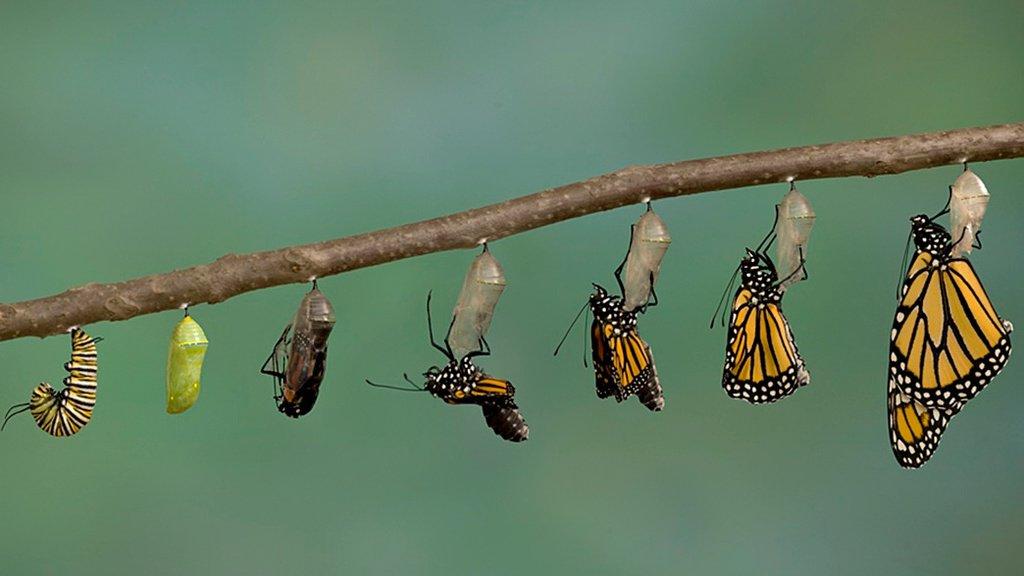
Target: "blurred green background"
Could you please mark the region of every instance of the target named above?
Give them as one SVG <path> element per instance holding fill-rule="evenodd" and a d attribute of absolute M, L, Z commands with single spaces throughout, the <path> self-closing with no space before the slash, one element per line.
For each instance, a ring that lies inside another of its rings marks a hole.
<path fill-rule="evenodd" d="M 366 387 L 363 378 L 392 382 L 442 360 L 426 341 L 422 297 L 434 288 L 440 317 L 453 304 L 472 251 L 430 255 L 322 280 L 339 316 L 326 380 L 314 412 L 295 422 L 277 413 L 260 366 L 306 288 L 295 284 L 192 309 L 211 340 L 199 403 L 181 417 L 164 414 L 165 348 L 177 311 L 89 327 L 101 343 L 100 401 L 92 424 L 74 439 L 50 439 L 22 415 L 0 435 L 3 469 L 0 508 L 0 572 L 7 574 L 507 574 L 584 573 L 947 574 L 1020 572 L 1024 566 L 1024 426 L 1019 359 L 952 424 L 933 460 L 922 471 L 901 471 L 889 451 L 885 412 L 885 362 L 898 266 L 911 214 L 940 209 L 958 166 L 888 177 L 805 182 L 800 187 L 819 213 L 808 262 L 812 279 L 788 292 L 787 310 L 813 383 L 779 405 L 755 407 L 727 398 L 719 385 L 725 333 L 706 329 L 709 316 L 743 248 L 761 239 L 784 184 L 658 202 L 674 236 L 659 286 L 663 304 L 641 319 L 642 331 L 656 352 L 668 405 L 663 413 L 597 399 L 576 338 L 559 358 L 550 353 L 595 280 L 609 285 L 640 207 L 577 219 L 491 244 L 510 281 L 488 338 L 496 353 L 480 364 L 513 382 L 533 434 L 523 446 L 503 443 L 485 427 L 478 410 Z M 1024 4 L 944 2 L 560 3 L 402 2 L 338 3 L 5 2 L 0 5 L 0 301 L 28 300 L 92 281 L 115 281 L 207 262 L 227 252 L 247 252 L 350 235 L 491 203 L 627 166 L 805 144 L 1023 120 Z M 993 193 L 982 250 L 972 258 L 1002 316 L 1024 323 L 1020 298 L 1024 159 L 974 165 Z M 62 379 L 69 341 L 64 337 L 0 343 L 3 406 L 25 401 L 35 383 Z"/>

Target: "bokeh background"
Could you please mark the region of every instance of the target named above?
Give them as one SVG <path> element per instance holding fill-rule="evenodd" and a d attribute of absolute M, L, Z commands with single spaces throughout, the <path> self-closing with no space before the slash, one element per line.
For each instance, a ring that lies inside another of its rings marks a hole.
<path fill-rule="evenodd" d="M 952 424 L 933 460 L 920 472 L 900 470 L 887 446 L 884 366 L 898 268 L 911 214 L 940 209 L 958 166 L 889 177 L 805 182 L 800 187 L 819 213 L 808 264 L 812 279 L 790 290 L 785 305 L 813 383 L 779 405 L 755 407 L 726 398 L 719 384 L 725 334 L 706 325 L 742 248 L 761 239 L 784 184 L 659 201 L 674 238 L 659 286 L 663 304 L 642 318 L 642 331 L 655 350 L 668 402 L 664 413 L 598 399 L 577 338 L 555 359 L 551 351 L 595 281 L 609 284 L 640 206 L 574 220 L 492 243 L 510 281 L 489 335 L 495 354 L 481 364 L 514 382 L 533 435 L 523 446 L 503 443 L 486 428 L 477 409 L 448 407 L 430 398 L 367 388 L 364 377 L 393 382 L 442 360 L 426 341 L 422 298 L 435 289 L 438 317 L 447 316 L 473 251 L 434 254 L 322 280 L 338 311 L 328 372 L 316 410 L 296 422 L 277 413 L 260 366 L 306 288 L 295 284 L 192 309 L 211 340 L 199 404 L 179 417 L 163 413 L 166 343 L 178 311 L 89 327 L 102 337 L 100 399 L 93 423 L 74 439 L 50 439 L 22 415 L 1 434 L 0 559 L 3 574 L 518 574 L 581 573 L 947 574 L 1020 572 L 1024 566 L 1024 425 L 1019 358 Z M 474 2 L 268 3 L 6 2 L 0 3 L 0 301 L 20 301 L 94 281 L 115 281 L 210 261 L 225 253 L 255 251 L 349 235 L 491 203 L 630 165 L 839 140 L 1019 121 L 1024 100 L 1024 5 L 1018 2 L 486 3 Z M 1020 297 L 1024 159 L 974 165 L 993 193 L 982 250 L 972 258 L 1002 316 L 1024 323 Z M 2 342 L 0 404 L 22 403 L 39 380 L 60 381 L 69 343 L 63 337 Z"/>

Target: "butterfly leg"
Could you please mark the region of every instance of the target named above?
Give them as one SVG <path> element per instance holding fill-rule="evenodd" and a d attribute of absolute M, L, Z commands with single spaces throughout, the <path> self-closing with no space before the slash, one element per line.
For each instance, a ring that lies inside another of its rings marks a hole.
<path fill-rule="evenodd" d="M 650 307 L 655 307 L 659 304 L 659 300 L 655 290 L 655 282 L 654 273 L 652 270 L 649 277 L 650 285 L 650 298 L 648 302 L 642 308 L 641 312 L 645 312 Z"/>
<path fill-rule="evenodd" d="M 619 266 L 615 269 L 614 274 L 620 290 L 620 294 L 624 295 L 625 293 L 624 284 L 621 277 L 622 272 L 629 258 L 629 252 L 632 246 L 633 237 L 635 230 L 635 225 L 631 225 L 630 236 L 630 241 L 627 248 L 627 252 Z"/>
<path fill-rule="evenodd" d="M 437 344 L 434 336 L 432 324 L 431 305 L 432 291 L 428 291 L 426 303 L 426 307 L 428 326 L 428 334 L 432 346 L 446 356 L 450 360 L 454 360 L 450 347 L 448 344 L 448 337 L 446 334 L 445 342 L 446 346 L 444 348 Z M 448 330 L 450 334 L 451 325 Z"/>

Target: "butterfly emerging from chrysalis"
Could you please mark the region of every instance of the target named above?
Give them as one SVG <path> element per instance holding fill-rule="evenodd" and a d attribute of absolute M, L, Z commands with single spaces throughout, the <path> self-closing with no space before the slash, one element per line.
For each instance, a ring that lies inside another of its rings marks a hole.
<path fill-rule="evenodd" d="M 280 412 L 292 418 L 297 418 L 310 412 L 316 402 L 326 371 L 328 340 L 336 320 L 332 304 L 318 287 L 315 279 L 312 288 L 304 297 L 291 323 L 286 326 L 260 372 L 272 376 L 275 384 L 274 399 Z"/>
<path fill-rule="evenodd" d="M 810 375 L 798 350 L 791 328 L 782 310 L 782 299 L 785 287 L 800 275 L 807 278 L 802 246 L 797 246 L 795 268 L 780 279 L 776 266 L 767 253 L 776 238 L 780 209 L 776 206 L 776 223 L 755 250 L 748 248 L 720 301 L 712 320 L 712 327 L 738 273 L 741 282 L 733 298 L 730 308 L 722 385 L 729 396 L 755 404 L 775 402 L 790 395 L 799 388 L 809 383 Z M 806 245 L 806 234 L 802 240 Z"/>
<path fill-rule="evenodd" d="M 894 456 L 903 467 L 917 468 L 929 460 L 951 419 L 1003 369 L 1010 355 L 1012 324 L 998 315 L 973 266 L 965 257 L 953 255 L 966 251 L 959 247 L 965 233 L 976 236 L 980 229 L 980 214 L 972 222 L 973 229 L 960 230 L 956 239 L 935 220 L 950 210 L 949 205 L 935 216 L 918 215 L 911 218 L 911 237 L 915 250 L 902 282 L 890 338 L 888 397 L 889 433 Z M 951 189 L 951 202 L 958 202 Z"/>
<path fill-rule="evenodd" d="M 29 402 L 13 406 L 8 412 L 0 429 L 14 416 L 23 412 L 29 411 L 40 429 L 52 436 L 59 437 L 71 436 L 77 433 L 90 422 L 96 400 L 98 365 L 98 357 L 96 343 L 103 339 L 91 337 L 79 328 L 74 328 L 70 331 L 72 346 L 71 360 L 63 366 L 70 374 L 63 380 L 64 388 L 56 392 L 49 383 L 40 383 L 32 392 Z"/>
<path fill-rule="evenodd" d="M 450 405 L 480 405 L 487 425 L 500 437 L 510 442 L 522 442 L 529 438 L 529 428 L 515 401 L 515 388 L 509 381 L 490 376 L 474 363 L 473 358 L 490 355 L 490 349 L 484 338 L 480 336 L 478 349 L 469 352 L 460 358 L 455 356 L 450 343 L 451 329 L 456 323 L 458 315 L 454 316 L 442 346 L 435 341 L 430 308 L 431 296 L 428 292 L 427 301 L 427 314 L 428 332 L 431 345 L 445 356 L 447 363 L 442 367 L 433 366 L 424 373 L 425 383 L 421 388 L 404 376 L 412 388 L 390 386 L 367 381 L 372 386 L 403 391 L 426 392 Z"/>
<path fill-rule="evenodd" d="M 599 284 L 593 284 L 595 290 L 575 318 L 555 351 L 556 355 L 578 319 L 588 309 L 594 315 L 590 330 L 591 356 L 594 365 L 596 394 L 601 399 L 614 397 L 619 403 L 635 395 L 641 403 L 651 411 L 662 411 L 665 402 L 650 346 L 638 335 L 638 315 L 657 305 L 658 300 L 654 285 L 660 270 L 661 261 L 671 241 L 667 227 L 647 202 L 647 210 L 631 228 L 629 248 L 625 257 L 614 273 L 622 295 L 614 296 Z"/>

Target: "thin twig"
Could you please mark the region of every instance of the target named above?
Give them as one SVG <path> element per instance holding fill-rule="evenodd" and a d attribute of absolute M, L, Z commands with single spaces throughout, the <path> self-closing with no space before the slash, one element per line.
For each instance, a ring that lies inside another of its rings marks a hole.
<path fill-rule="evenodd" d="M 631 166 L 615 172 L 495 204 L 421 222 L 323 242 L 249 254 L 227 254 L 212 263 L 112 284 L 87 284 L 53 296 L 11 304 L 0 304 L 0 340 L 63 333 L 71 326 L 119 320 L 200 303 L 217 303 L 242 293 L 290 283 L 299 283 L 356 269 L 440 251 L 476 247 L 482 239 L 494 240 L 572 218 L 654 199 L 769 183 L 837 177 L 886 175 L 939 166 L 1024 156 L 1024 122 L 898 137 L 835 143 L 646 166 Z"/>

